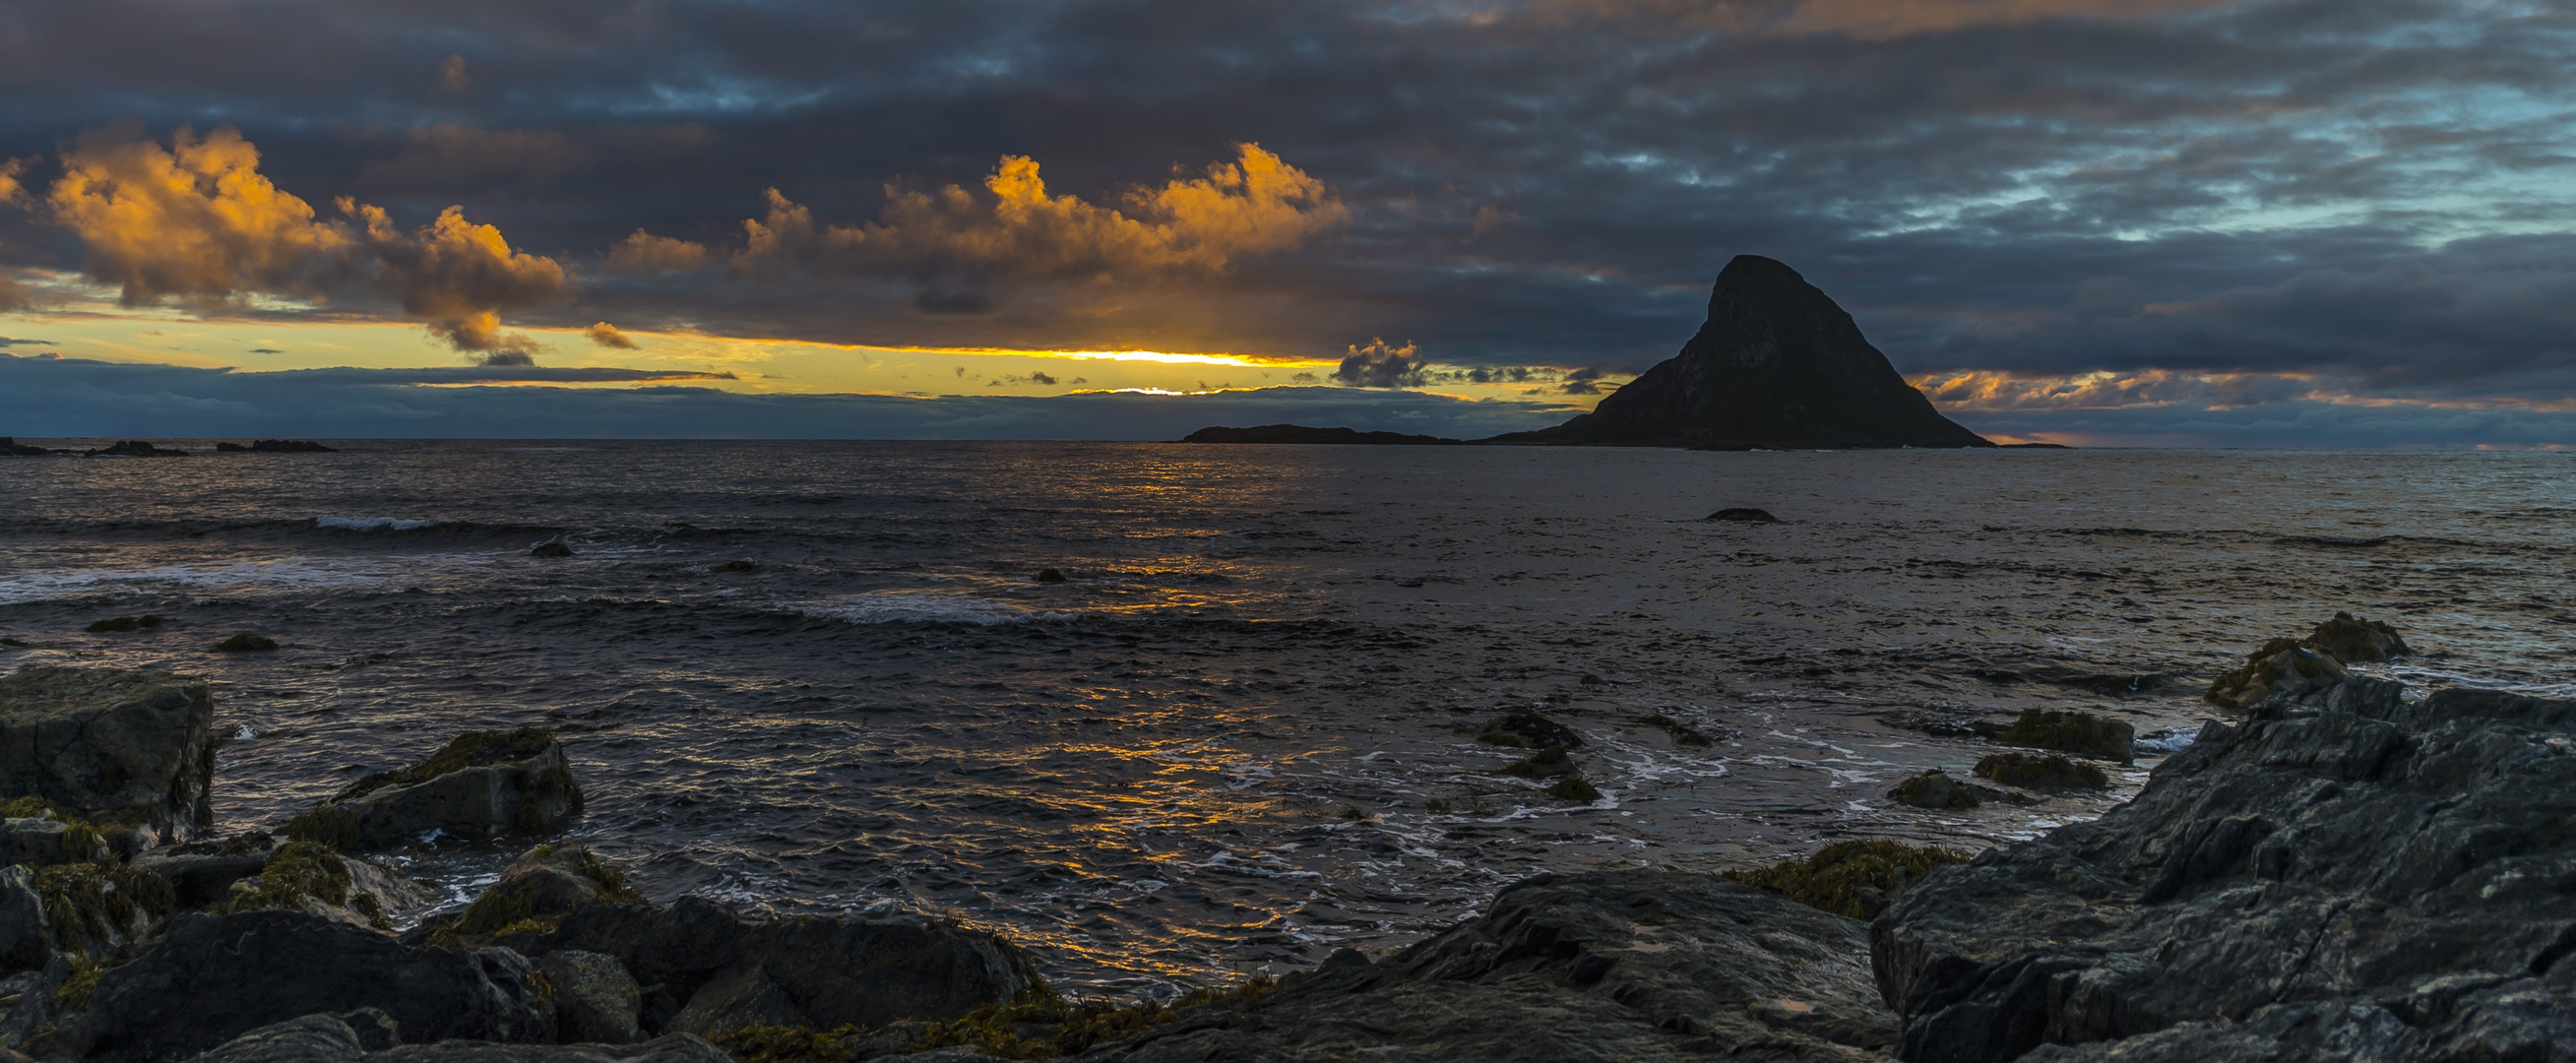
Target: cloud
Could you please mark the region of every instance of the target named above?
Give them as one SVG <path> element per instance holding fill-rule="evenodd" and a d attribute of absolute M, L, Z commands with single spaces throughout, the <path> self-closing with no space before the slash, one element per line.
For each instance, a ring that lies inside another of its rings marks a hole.
<path fill-rule="evenodd" d="M 448 121 L 430 125 L 409 127 L 388 138 L 396 150 L 392 157 L 369 161 L 359 175 L 358 183 L 372 190 L 443 195 L 460 186 L 495 178 L 527 178 L 548 182 L 579 173 L 595 163 L 594 152 L 556 130 L 532 129 L 484 130 Z"/>
<path fill-rule="evenodd" d="M 637 345 L 621 331 L 606 321 L 600 321 L 584 329 L 584 335 L 593 343 L 602 347 L 625 349 L 635 349 Z"/>
<path fill-rule="evenodd" d="M 1535 5 L 1532 11 L 1542 20 L 1562 20 L 1574 16 L 1624 23 L 1660 23 L 1670 28 L 1792 34 L 1832 34 L 1875 40 L 1980 27 L 2015 26 L 2051 19 L 2141 19 L 2206 10 L 2237 0 L 1714 0 L 1552 0 Z"/>
<path fill-rule="evenodd" d="M 119 285 L 129 306 L 177 296 L 211 308 L 251 293 L 323 300 L 334 290 L 353 286 L 394 296 L 406 314 L 458 349 L 521 365 L 539 346 L 524 336 L 502 334 L 497 314 L 560 300 L 568 293 L 570 277 L 554 259 L 513 251 L 495 226 L 467 222 L 460 207 L 449 206 L 428 224 L 405 233 L 382 208 L 340 198 L 339 210 L 361 224 L 355 231 L 339 220 L 317 221 L 314 209 L 258 172 L 259 152 L 230 127 L 220 127 L 201 138 L 181 126 L 166 149 L 130 123 L 84 133 L 62 160 L 63 172 L 46 197 L 55 220 L 77 233 L 87 251 L 85 269 L 93 278 Z"/>
<path fill-rule="evenodd" d="M 0 348 L 16 346 L 54 345 L 56 341 L 21 337 L 14 337 L 0 336 Z"/>
<path fill-rule="evenodd" d="M 1368 346 L 1350 345 L 1346 356 L 1332 375 L 1334 381 L 1353 386 L 1379 388 L 1418 387 L 1426 381 L 1426 366 L 1418 356 L 1416 344 L 1408 343 L 1399 348 L 1390 348 L 1382 338 L 1374 338 Z"/>
<path fill-rule="evenodd" d="M 316 298 L 343 269 L 353 241 L 344 227 L 316 222 L 314 209 L 258 172 L 259 152 L 230 127 L 220 127 L 201 138 L 184 126 L 174 132 L 169 149 L 141 135 L 140 123 L 124 123 L 82 133 L 61 159 L 62 173 L 46 196 L 54 218 L 77 233 L 86 249 L 85 271 L 100 281 L 120 286 L 122 300 L 132 306 L 174 295 L 207 304 L 223 302 L 245 291 Z"/>
<path fill-rule="evenodd" d="M 710 260 L 712 254 L 705 245 L 679 239 L 657 236 L 638 229 L 613 246 L 604 258 L 603 267 L 614 272 L 645 273 L 683 272 L 700 268 Z"/>
<path fill-rule="evenodd" d="M 29 438 L 145 435 L 364 438 L 529 438 L 659 438 L 829 439 L 858 438 L 1170 440 L 1213 424 L 1244 425 L 1297 422 L 1475 438 L 1557 423 L 1576 411 L 1553 403 L 1463 400 L 1417 393 L 1335 388 L 1282 388 L 1179 396 L 1107 391 L 1047 396 L 976 395 L 923 398 L 871 395 L 742 394 L 696 387 L 564 388 L 537 384 L 705 376 L 578 368 L 389 370 L 333 369 L 254 373 L 154 364 L 0 356 L 0 422 Z M 511 386 L 471 386 L 481 381 L 509 382 Z"/>
<path fill-rule="evenodd" d="M 384 210 L 343 199 L 339 207 L 363 222 L 365 243 L 401 301 L 406 315 L 426 321 L 430 331 L 459 350 L 525 357 L 538 347 L 523 336 L 505 336 L 499 332 L 498 311 L 521 309 L 561 299 L 567 294 L 568 276 L 560 264 L 549 258 L 513 251 L 496 227 L 466 222 L 460 207 L 449 206 L 430 223 L 408 234 L 399 230 Z"/>
<path fill-rule="evenodd" d="M 1104 277 L 1135 279 L 1222 272 L 1238 258 L 1293 250 L 1313 234 L 1349 220 L 1349 210 L 1318 180 L 1252 143 L 1244 143 L 1236 162 L 1211 165 L 1201 177 L 1177 177 L 1158 188 L 1134 188 L 1124 196 L 1124 209 L 1094 205 L 1072 195 L 1051 195 L 1031 157 L 1006 155 L 985 183 L 986 197 L 952 185 L 932 194 L 890 188 L 878 222 L 819 226 L 810 209 L 770 188 L 766 217 L 743 222 L 747 242 L 735 261 L 752 272 L 792 265 L 908 278 L 926 285 L 948 285 L 967 292 L 996 281 L 1078 281 Z"/>
<path fill-rule="evenodd" d="M 438 62 L 439 87 L 450 93 L 462 93 L 471 87 L 471 80 L 467 72 L 467 63 L 464 57 L 458 54 L 450 54 Z"/>

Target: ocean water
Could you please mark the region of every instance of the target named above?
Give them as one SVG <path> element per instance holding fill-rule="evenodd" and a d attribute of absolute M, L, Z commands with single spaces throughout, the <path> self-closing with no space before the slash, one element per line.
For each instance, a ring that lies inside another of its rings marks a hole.
<path fill-rule="evenodd" d="M 359 775 L 421 758 L 461 730 L 540 724 L 561 728 L 590 804 L 574 832 L 663 900 L 694 891 L 777 912 L 935 912 L 1010 933 L 1070 987 L 1148 993 L 1314 963 L 1336 947 L 1391 948 L 1471 913 L 1499 886 L 1538 871 L 1640 865 L 1712 870 L 1767 862 L 1840 837 L 1884 836 L 1980 847 L 2097 814 L 2145 779 L 2147 756 L 2105 797 L 1939 813 L 1894 806 L 1884 794 L 1901 776 L 1935 765 L 1961 775 L 1986 749 L 1918 727 L 2065 706 L 2121 716 L 2168 753 L 2212 714 L 2198 692 L 2254 645 L 2347 609 L 2397 624 L 2421 655 L 2377 671 L 2407 680 L 2576 693 L 2568 547 L 2576 457 L 2552 453 L 2093 451 L 1738 453 L 1592 449 L 1240 447 L 1084 443 L 521 443 L 350 442 L 340 454 L 0 460 L 0 637 L 0 667 L 73 663 L 173 669 L 211 682 L 224 735 L 214 796 L 223 832 L 277 822 Z M 1536 709 L 1585 736 L 1575 760 L 1603 797 L 1572 803 L 1498 770 L 1523 753 L 1473 741 L 1477 724 L 1516 707 Z M 510 851 L 446 846 L 398 857 L 461 900 L 506 864 Z M 174 622 L 131 634 L 86 634 L 91 620 L 150 612 Z M 271 655 L 210 652 L 238 630 L 281 639 Z M 1765 507 L 1781 524 L 1706 522 L 1726 506 Z M 1657 716 L 1699 729 L 1713 744 L 1679 745 Z M 530 557 L 531 545 L 560 538 L 574 557 Z"/>

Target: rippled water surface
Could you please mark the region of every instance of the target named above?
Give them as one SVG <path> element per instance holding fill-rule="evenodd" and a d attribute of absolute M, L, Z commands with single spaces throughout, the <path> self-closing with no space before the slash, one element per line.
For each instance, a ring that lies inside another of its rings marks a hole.
<path fill-rule="evenodd" d="M 1230 447 L 1142 444 L 357 442 L 338 454 L 207 454 L 181 459 L 0 459 L 0 636 L 0 666 L 72 662 L 170 668 L 214 683 L 224 746 L 215 792 L 222 830 L 271 824 L 358 775 L 421 757 L 460 730 L 532 724 L 562 727 L 590 802 L 578 834 L 663 898 L 697 890 L 782 911 L 930 910 L 1005 929 L 1076 986 L 1145 989 L 1313 962 L 1340 946 L 1391 947 L 1468 913 L 1498 886 L 1538 870 L 1633 864 L 1711 869 L 1762 862 L 1852 834 L 1982 845 L 2099 812 L 2103 800 L 1937 813 L 1892 806 L 1884 791 L 1926 765 L 1964 774 L 1979 748 L 1907 729 L 1908 720 L 2008 717 L 2025 706 L 2080 707 L 2130 718 L 2142 734 L 2186 733 L 2207 715 L 2198 690 L 2265 636 L 2299 633 L 2339 608 L 2393 621 L 2423 654 L 2395 675 L 2571 692 L 2569 455 L 2086 451 L 1745 453 L 1573 449 Z M 1520 753 L 1472 741 L 1474 726 L 1510 708 L 1537 708 L 1586 737 L 1575 759 L 1604 797 L 1573 805 L 1499 769 Z M 507 852 L 417 853 L 411 868 L 462 891 L 495 871 Z M 282 652 L 225 656 L 210 644 L 244 629 L 279 637 Z M 176 623 L 127 634 L 85 634 L 91 620 L 151 612 Z M 1702 521 L 1726 505 L 1769 508 L 1777 525 Z M 1651 715 L 1698 728 L 1714 745 L 1682 746 Z M 530 545 L 561 537 L 575 557 L 532 558 Z"/>

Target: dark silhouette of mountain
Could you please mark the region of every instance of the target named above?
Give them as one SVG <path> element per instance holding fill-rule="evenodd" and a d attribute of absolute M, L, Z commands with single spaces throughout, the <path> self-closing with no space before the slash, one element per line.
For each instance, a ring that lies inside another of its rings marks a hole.
<path fill-rule="evenodd" d="M 1482 442 L 1720 448 L 1950 448 L 1995 446 L 1940 414 L 1920 392 L 1905 383 L 1881 352 L 1867 341 L 1849 314 L 1783 262 L 1742 254 L 1723 268 L 1710 297 L 1708 321 L 1678 353 L 1603 399 L 1594 410 L 1553 428 L 1498 436 Z"/>
<path fill-rule="evenodd" d="M 1384 445 L 1458 445 L 1460 440 L 1424 435 L 1410 435 L 1385 431 L 1359 432 L 1346 427 L 1321 428 L 1287 424 L 1279 424 L 1246 428 L 1208 427 L 1192 433 L 1180 441 L 1191 443 L 1343 444 Z"/>

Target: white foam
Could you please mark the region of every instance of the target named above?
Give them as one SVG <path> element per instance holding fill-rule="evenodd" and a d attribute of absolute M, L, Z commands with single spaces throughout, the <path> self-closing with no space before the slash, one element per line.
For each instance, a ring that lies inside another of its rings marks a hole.
<path fill-rule="evenodd" d="M 1037 620 L 1069 618 L 1071 614 L 1027 609 L 981 597 L 910 592 L 881 592 L 846 596 L 823 600 L 788 604 L 784 607 L 807 616 L 856 624 L 919 622 L 961 623 L 988 626 Z"/>
<path fill-rule="evenodd" d="M 2137 738 L 2132 742 L 2136 752 L 2160 756 L 2168 756 L 2183 751 L 2192 745 L 2196 737 L 2196 732 L 2182 729 L 2172 729 Z"/>
<path fill-rule="evenodd" d="M 433 520 L 418 520 L 384 517 L 363 517 L 322 516 L 314 518 L 316 528 L 368 532 L 417 530 L 438 526 L 449 522 Z"/>

